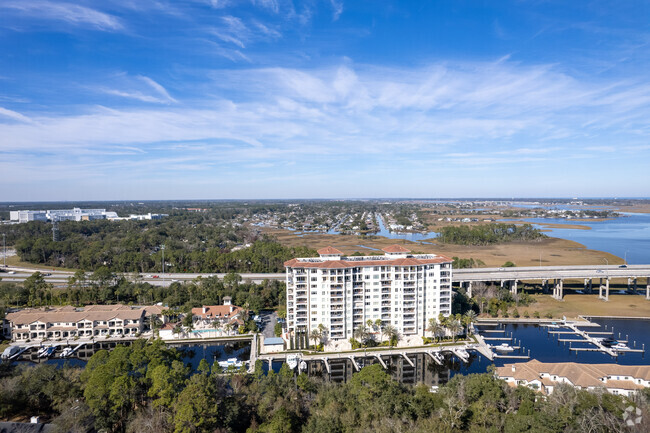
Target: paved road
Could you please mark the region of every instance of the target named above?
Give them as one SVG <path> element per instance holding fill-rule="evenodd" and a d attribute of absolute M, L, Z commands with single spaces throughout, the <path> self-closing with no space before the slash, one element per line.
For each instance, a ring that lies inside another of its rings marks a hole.
<path fill-rule="evenodd" d="M 260 311 L 260 317 L 262 322 L 261 326 L 262 330 L 262 334 L 263 334 L 265 338 L 275 337 L 274 329 L 277 322 L 278 317 L 277 312 L 272 311 L 268 310 Z"/>
<path fill-rule="evenodd" d="M 517 280 L 533 280 L 563 278 L 605 278 L 650 277 L 650 265 L 629 265 L 625 268 L 615 265 L 586 265 L 582 266 L 555 266 L 533 267 L 489 268 L 455 269 L 452 276 L 453 282 Z M 204 273 L 168 273 L 164 275 L 159 273 L 140 275 L 140 280 L 161 286 L 168 286 L 174 281 L 187 281 L 200 277 L 205 278 L 211 276 L 222 278 L 227 274 L 219 273 L 210 274 Z M 30 276 L 36 269 L 7 267 L 16 274 L 0 273 L 0 277 L 6 282 L 19 282 Z M 275 280 L 285 280 L 285 273 L 241 273 L 242 279 L 259 283 L 266 279 Z M 67 280 L 74 273 L 54 270 L 50 271 L 41 269 L 41 273 L 50 273 L 46 280 L 54 284 L 66 284 Z M 131 278 L 132 274 L 125 274 L 127 278 Z"/>
<path fill-rule="evenodd" d="M 640 277 L 650 277 L 650 265 L 629 265 L 626 267 L 621 267 L 617 265 L 586 265 L 584 266 L 556 266 L 534 267 L 489 268 L 458 269 L 453 271 L 453 281 L 486 281 L 519 280 L 563 279 L 572 278 L 580 279 L 583 278 L 617 278 Z"/>

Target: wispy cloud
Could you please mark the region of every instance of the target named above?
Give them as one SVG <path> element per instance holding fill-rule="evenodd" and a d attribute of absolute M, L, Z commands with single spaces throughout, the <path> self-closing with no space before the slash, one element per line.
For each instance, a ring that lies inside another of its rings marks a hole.
<path fill-rule="evenodd" d="M 95 90 L 107 94 L 137 100 L 144 102 L 166 104 L 177 102 L 162 85 L 150 78 L 145 76 L 140 76 L 132 77 L 125 74 L 117 74 L 113 79 L 116 85 L 120 86 L 120 88 L 111 87 L 107 87 L 103 85 L 91 87 Z"/>
<path fill-rule="evenodd" d="M 249 42 L 272 39 L 271 40 L 281 37 L 280 32 L 256 20 L 251 21 L 248 25 L 240 18 L 233 16 L 224 16 L 220 18 L 220 25 L 212 28 L 209 32 L 222 41 L 236 46 L 243 50 Z"/>
<path fill-rule="evenodd" d="M 0 163 L 1 167 L 18 176 L 35 164 L 33 155 L 57 155 L 80 171 L 111 176 L 158 176 L 152 166 L 189 180 L 190 173 L 199 173 L 210 180 L 229 172 L 238 177 L 253 170 L 276 169 L 292 162 L 311 179 L 331 177 L 323 167 L 344 167 L 354 160 L 361 166 L 350 180 L 378 169 L 418 168 L 413 173 L 428 177 L 432 170 L 463 170 L 486 169 L 497 165 L 542 166 L 552 161 L 594 161 L 597 154 L 610 153 L 612 136 L 625 141 L 633 134 L 637 153 L 647 155 L 647 119 L 650 115 L 650 102 L 629 104 L 623 96 L 643 92 L 645 86 L 634 81 L 591 82 L 577 79 L 546 65 L 525 66 L 503 60 L 497 63 L 441 63 L 415 68 L 390 68 L 344 63 L 339 66 L 315 69 L 259 68 L 213 71 L 206 98 L 162 107 L 134 108 L 95 107 L 84 114 L 31 116 L 31 122 L 20 122 L 20 113 L 0 111 L 10 122 L 0 123 L 3 151 L 15 154 L 13 162 Z M 168 103 L 175 100 L 164 87 L 149 77 L 120 74 L 113 82 L 127 83 L 113 94 L 149 102 Z M 48 170 L 48 175 L 56 179 L 56 171 Z M 606 127 L 598 119 L 608 119 Z"/>
<path fill-rule="evenodd" d="M 3 116 L 10 119 L 22 122 L 26 122 L 27 123 L 31 122 L 31 119 L 24 115 L 15 111 L 14 111 L 0 107 L 0 116 Z"/>
<path fill-rule="evenodd" d="M 71 3 L 44 1 L 46 0 L 33 0 L 29 1 L 6 1 L 0 2 L 0 8 L 18 13 L 26 17 L 45 20 L 59 21 L 67 24 L 92 27 L 99 30 L 112 31 L 120 30 L 124 27 L 121 21 L 115 16 L 87 7 Z"/>
<path fill-rule="evenodd" d="M 338 20 L 338 19 L 343 12 L 343 2 L 339 0 L 330 0 L 331 5 L 333 9 L 333 19 L 334 21 Z"/>

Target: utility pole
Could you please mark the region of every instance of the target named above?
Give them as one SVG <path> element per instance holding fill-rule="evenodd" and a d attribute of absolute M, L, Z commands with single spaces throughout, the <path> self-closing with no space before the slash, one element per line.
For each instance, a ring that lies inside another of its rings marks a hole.
<path fill-rule="evenodd" d="M 163 288 L 165 285 L 165 263 L 164 254 L 165 246 L 164 243 L 161 247 L 162 251 L 162 270 Z"/>
<path fill-rule="evenodd" d="M 4 264 L 4 268 L 6 268 L 6 234 L 4 233 L 2 234 L 3 238 L 3 244 L 4 252 L 3 256 Z"/>

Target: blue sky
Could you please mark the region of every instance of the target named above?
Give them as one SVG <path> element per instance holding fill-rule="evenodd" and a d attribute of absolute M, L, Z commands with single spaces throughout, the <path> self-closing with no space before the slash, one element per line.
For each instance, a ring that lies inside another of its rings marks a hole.
<path fill-rule="evenodd" d="M 649 196 L 650 174 L 650 3 L 646 1 L 432 1 L 148 0 L 94 1 L 3 0 L 0 4 L 0 201 L 108 199 L 259 198 Z"/>

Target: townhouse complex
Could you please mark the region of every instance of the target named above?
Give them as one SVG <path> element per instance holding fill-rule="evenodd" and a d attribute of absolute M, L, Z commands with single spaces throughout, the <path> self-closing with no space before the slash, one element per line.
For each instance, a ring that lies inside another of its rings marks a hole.
<path fill-rule="evenodd" d="M 50 339 L 83 337 L 87 338 L 105 336 L 136 336 L 145 330 L 146 323 L 145 319 L 155 314 L 160 316 L 161 308 L 157 306 L 141 307 L 135 307 L 119 305 L 92 305 L 81 308 L 70 306 L 50 308 L 26 309 L 8 313 L 5 319 L 8 324 L 6 332 L 10 333 L 9 337 L 14 341 L 41 340 Z"/>
<path fill-rule="evenodd" d="M 370 320 L 381 320 L 383 325 L 391 324 L 403 336 L 414 335 L 424 336 L 429 319 L 451 314 L 452 295 L 451 291 L 452 259 L 434 254 L 412 254 L 409 250 L 397 244 L 383 249 L 385 255 L 369 256 L 343 256 L 342 251 L 329 247 L 318 250 L 319 258 L 295 258 L 284 263 L 286 270 L 287 328 L 289 332 L 310 331 L 322 323 L 329 331 L 329 338 L 335 340 L 352 338 L 354 329 Z"/>
<path fill-rule="evenodd" d="M 613 394 L 618 395 L 630 396 L 646 387 L 650 386 L 650 366 L 642 365 L 594 364 L 589 364 L 569 362 L 557 363 L 544 363 L 533 359 L 525 363 L 507 364 L 502 367 L 497 367 L 495 373 L 497 377 L 506 381 L 509 385 L 514 386 L 522 385 L 527 386 L 544 394 L 551 394 L 558 385 L 562 383 L 568 384 L 581 389 L 589 390 L 604 389 Z"/>

